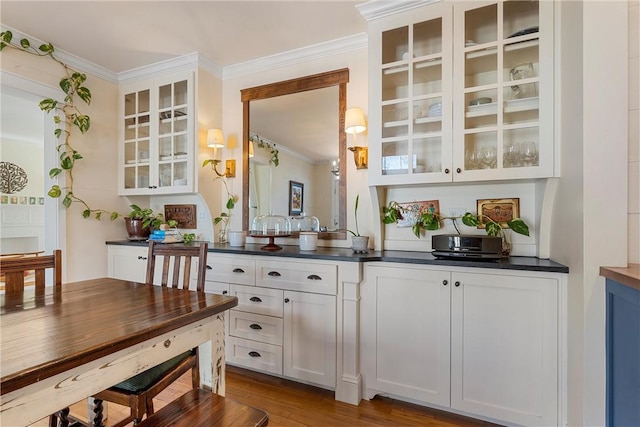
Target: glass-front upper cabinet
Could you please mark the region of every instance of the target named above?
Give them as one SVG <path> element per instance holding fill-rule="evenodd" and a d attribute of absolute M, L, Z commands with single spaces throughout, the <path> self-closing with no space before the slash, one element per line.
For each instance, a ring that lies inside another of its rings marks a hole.
<path fill-rule="evenodd" d="M 552 40 L 552 2 L 524 1 L 515 0 L 500 2 L 462 2 L 454 4 L 454 168 L 454 180 L 466 181 L 471 180 L 548 177 L 554 175 L 553 158 Z"/>
<path fill-rule="evenodd" d="M 371 157 L 376 162 L 369 166 L 370 183 L 403 183 L 448 180 L 442 169 L 451 162 L 451 151 L 450 147 L 452 123 L 451 111 L 452 93 L 451 79 L 452 61 L 450 37 L 452 12 L 449 5 L 434 5 L 419 12 L 411 11 L 394 15 L 390 18 L 372 23 L 370 36 L 376 38 L 371 47 L 371 68 L 376 75 L 371 87 L 372 96 L 377 100 L 369 109 L 370 121 L 369 149 Z"/>
<path fill-rule="evenodd" d="M 193 188 L 194 166 L 194 122 L 193 79 L 190 72 L 179 76 L 171 76 L 128 85 L 123 90 L 122 100 L 124 104 L 122 108 L 123 135 L 121 155 L 120 194 L 157 194 L 190 192 Z"/>
<path fill-rule="evenodd" d="M 412 184 L 542 177 L 553 176 L 553 33 L 553 2 L 523 1 L 444 1 L 420 6 L 397 5 L 401 11 L 373 17 L 369 22 L 370 92 L 369 123 L 369 181 L 371 185 Z"/>

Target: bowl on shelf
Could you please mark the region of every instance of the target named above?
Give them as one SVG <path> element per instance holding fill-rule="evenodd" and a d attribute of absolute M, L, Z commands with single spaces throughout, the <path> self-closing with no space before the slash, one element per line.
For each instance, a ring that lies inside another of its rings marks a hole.
<path fill-rule="evenodd" d="M 468 105 L 470 106 L 474 106 L 486 104 L 490 104 L 492 102 L 492 98 L 488 97 L 478 97 L 480 98 L 475 98 L 470 101 Z"/>

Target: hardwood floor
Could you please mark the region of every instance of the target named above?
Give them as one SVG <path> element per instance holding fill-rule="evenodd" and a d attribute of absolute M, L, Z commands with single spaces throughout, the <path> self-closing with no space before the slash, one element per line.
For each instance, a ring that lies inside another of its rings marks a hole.
<path fill-rule="evenodd" d="M 226 396 L 239 402 L 265 410 L 269 415 L 269 426 L 288 427 L 308 427 L 399 426 L 475 427 L 480 426 L 492 426 L 493 424 L 387 398 L 377 397 L 370 401 L 362 400 L 360 405 L 356 406 L 334 400 L 333 392 L 326 390 L 234 367 L 228 365 L 226 380 Z M 190 387 L 190 379 L 188 373 L 155 398 L 156 410 L 186 392 Z M 127 414 L 129 409 L 109 403 L 109 416 L 105 426 L 109 427 Z M 72 407 L 73 412 L 80 413 L 87 407 L 83 402 Z M 43 427 L 47 426 L 47 420 L 42 420 L 32 426 Z"/>

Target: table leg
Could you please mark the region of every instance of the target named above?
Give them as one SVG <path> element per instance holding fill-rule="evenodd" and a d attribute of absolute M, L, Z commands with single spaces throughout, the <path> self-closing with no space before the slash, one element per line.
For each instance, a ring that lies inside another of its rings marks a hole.
<path fill-rule="evenodd" d="M 212 392 L 224 396 L 225 394 L 225 348 L 224 325 L 225 317 L 223 312 L 214 317 L 211 340 L 212 354 L 211 364 L 212 374 Z"/>
<path fill-rule="evenodd" d="M 104 427 L 103 420 L 103 401 L 99 399 L 93 399 L 93 403 L 92 426 L 95 427 Z"/>

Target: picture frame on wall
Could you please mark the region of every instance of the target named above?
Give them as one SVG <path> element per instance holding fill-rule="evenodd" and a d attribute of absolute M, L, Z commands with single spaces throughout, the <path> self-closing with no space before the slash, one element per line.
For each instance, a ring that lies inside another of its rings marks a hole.
<path fill-rule="evenodd" d="M 519 218 L 519 198 L 508 198 L 506 199 L 483 199 L 477 200 L 477 211 L 480 216 L 485 215 L 499 224 L 503 228 L 509 228 L 507 222 L 515 218 Z M 486 228 L 486 222 L 481 219 L 477 228 Z"/>
<path fill-rule="evenodd" d="M 292 216 L 300 215 L 303 211 L 304 188 L 304 184 L 294 181 L 289 181 L 289 215 Z"/>

